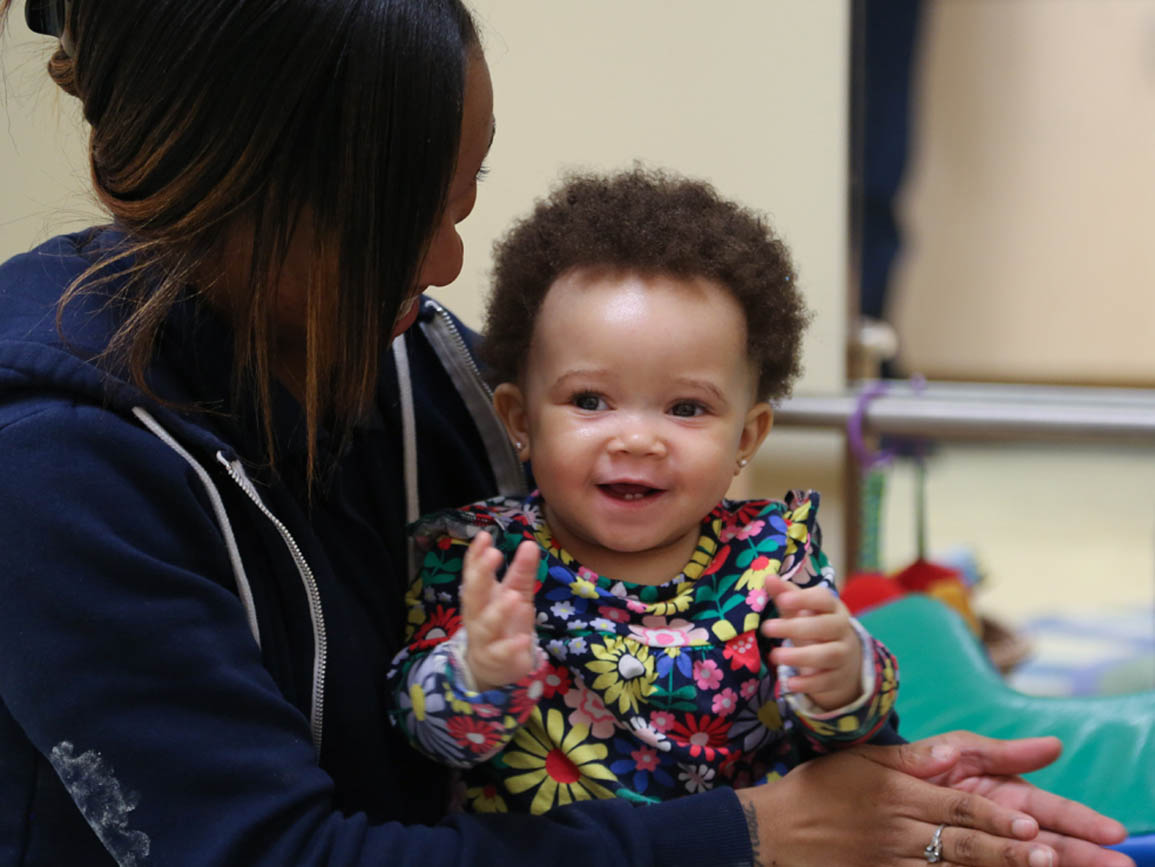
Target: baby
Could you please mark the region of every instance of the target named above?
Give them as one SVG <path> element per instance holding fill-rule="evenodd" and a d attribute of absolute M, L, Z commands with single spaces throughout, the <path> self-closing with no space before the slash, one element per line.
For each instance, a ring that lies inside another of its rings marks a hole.
<path fill-rule="evenodd" d="M 833 591 L 833 572 L 820 549 L 816 493 L 793 492 L 784 501 L 723 499 L 732 479 L 747 465 L 772 426 L 770 399 L 785 397 L 799 369 L 799 347 L 807 316 L 795 286 L 788 252 L 758 216 L 720 197 L 705 184 L 638 169 L 620 175 L 571 177 L 499 244 L 483 354 L 497 383 L 493 402 L 522 460 L 531 462 L 538 490 L 525 499 L 497 498 L 428 516 L 415 527 L 424 565 L 411 591 L 408 645 L 389 672 L 394 720 L 420 751 L 464 771 L 467 810 L 540 812 L 579 799 L 621 797 L 641 804 L 725 785 L 739 787 L 777 776 L 817 753 L 867 740 L 887 723 L 897 688 L 896 661 L 852 619 Z"/>

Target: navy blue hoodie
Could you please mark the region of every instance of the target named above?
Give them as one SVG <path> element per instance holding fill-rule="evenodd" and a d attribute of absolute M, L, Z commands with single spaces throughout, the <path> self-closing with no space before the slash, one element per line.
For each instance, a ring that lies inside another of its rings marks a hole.
<path fill-rule="evenodd" d="M 414 514 L 472 501 L 520 483 L 520 472 L 486 404 L 456 322 L 434 302 L 426 301 L 396 366 L 391 351 L 383 361 L 378 410 L 337 454 L 325 437 L 319 444 L 326 471 L 310 503 L 303 486 L 304 436 L 300 409 L 285 393 L 273 395 L 278 474 L 269 473 L 250 401 L 230 399 L 231 338 L 221 322 L 184 298 L 165 322 L 149 377 L 157 402 L 95 360 L 121 320 L 105 289 L 84 293 L 65 308 L 61 338 L 54 316 L 63 289 L 118 242 L 114 231 L 94 230 L 57 238 L 0 266 L 0 865 L 297 865 L 410 864 L 693 865 L 749 863 L 751 846 L 736 797 L 727 789 L 642 809 L 613 800 L 573 805 L 547 816 L 443 817 L 446 773 L 413 754 L 386 722 L 382 683 L 401 634 L 406 563 L 405 521 Z M 405 430 L 415 459 L 405 463 Z"/>

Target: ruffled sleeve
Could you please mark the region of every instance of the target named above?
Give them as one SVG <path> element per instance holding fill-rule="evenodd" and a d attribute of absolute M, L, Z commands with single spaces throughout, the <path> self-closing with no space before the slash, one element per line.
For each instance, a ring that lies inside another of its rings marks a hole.
<path fill-rule="evenodd" d="M 543 692 L 543 679 L 549 670 L 548 657 L 537 647 L 538 668 L 516 683 L 479 692 L 464 659 L 468 638 L 460 616 L 459 591 L 464 554 L 472 538 L 482 531 L 490 531 L 508 563 L 523 536 L 517 529 L 516 502 L 501 498 L 458 509 L 441 511 L 414 523 L 411 533 L 423 554 L 420 571 L 407 593 L 406 647 L 394 658 L 385 683 L 391 698 L 390 719 L 418 750 L 441 763 L 461 768 L 477 765 L 501 751 L 532 712 Z"/>
<path fill-rule="evenodd" d="M 881 642 L 873 638 L 859 622 L 852 618 L 851 623 L 862 645 L 861 692 L 859 698 L 843 707 L 827 711 L 819 707 L 805 695 L 786 692 L 784 684 L 798 672 L 790 666 L 778 666 L 776 690 L 784 716 L 793 720 L 799 732 L 815 751 L 824 752 L 837 745 L 842 746 L 868 741 L 889 719 L 897 695 L 898 669 L 896 660 Z M 786 548 L 779 576 L 801 587 L 823 586 L 837 596 L 834 570 L 821 549 L 821 531 L 817 522 L 819 496 L 817 492 L 792 491 L 784 498 L 786 508 L 782 514 L 786 539 Z"/>

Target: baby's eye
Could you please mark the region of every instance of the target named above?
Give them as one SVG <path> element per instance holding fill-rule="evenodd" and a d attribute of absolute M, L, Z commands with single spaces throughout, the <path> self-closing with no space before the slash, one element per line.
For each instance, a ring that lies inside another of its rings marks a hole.
<path fill-rule="evenodd" d="M 586 411 L 597 411 L 606 409 L 607 407 L 604 401 L 599 395 L 588 392 L 583 392 L 574 395 L 571 399 L 571 403 L 577 408 Z"/>
<path fill-rule="evenodd" d="M 699 403 L 692 401 L 679 401 L 672 406 L 670 411 L 672 415 L 678 417 L 689 418 L 698 416 L 705 412 L 705 407 Z"/>

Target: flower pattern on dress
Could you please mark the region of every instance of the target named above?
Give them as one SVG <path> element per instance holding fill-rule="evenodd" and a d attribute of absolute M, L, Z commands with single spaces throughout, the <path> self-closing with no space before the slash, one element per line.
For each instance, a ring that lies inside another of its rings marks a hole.
<path fill-rule="evenodd" d="M 748 785 L 784 774 L 805 757 L 869 739 L 889 718 L 897 688 L 897 665 L 883 646 L 872 639 L 863 656 L 872 692 L 846 710 L 809 716 L 795 697 L 784 693 L 765 657 L 773 642 L 758 635 L 759 624 L 778 613 L 763 584 L 771 574 L 805 587 L 823 584 L 833 590 L 833 571 L 820 550 L 816 494 L 795 492 L 782 501 L 723 501 L 702 520 L 699 543 L 682 572 L 660 587 L 598 576 L 557 545 L 545 521 L 539 493 L 522 500 L 499 498 L 432 515 L 417 524 L 414 534 L 425 554 L 421 574 L 410 589 L 407 646 L 395 659 L 388 677 L 393 721 L 424 754 L 463 770 L 465 809 L 477 812 L 540 812 L 576 800 L 617 796 L 641 804 L 727 785 Z M 524 681 L 480 694 L 469 691 L 449 639 L 460 627 L 459 582 L 465 545 L 482 529 L 492 533 L 508 564 L 521 541 L 535 540 L 544 552 L 538 572 L 536 630 L 542 664 Z"/>
<path fill-rule="evenodd" d="M 614 782 L 616 778 L 612 771 L 599 762 L 609 753 L 604 743 L 587 743 L 589 729 L 579 725 L 566 729 L 561 713 L 554 709 L 548 710 L 544 726 L 541 711 L 537 709 L 515 735 L 511 746 L 503 755 L 503 761 L 510 768 L 524 772 L 505 777 L 504 783 L 508 792 L 514 795 L 532 792 L 534 797 L 529 806 L 530 813 L 543 813 L 555 807 L 580 800 L 612 797 L 612 792 L 595 781 Z"/>
<path fill-rule="evenodd" d="M 604 643 L 592 645 L 590 649 L 595 659 L 584 664 L 587 670 L 597 675 L 591 685 L 594 690 L 601 693 L 608 707 L 617 702 L 619 712 L 623 715 L 637 711 L 639 702 L 644 701 L 649 694 L 655 679 L 654 662 L 648 647 L 629 637 L 614 637 L 605 639 Z"/>

